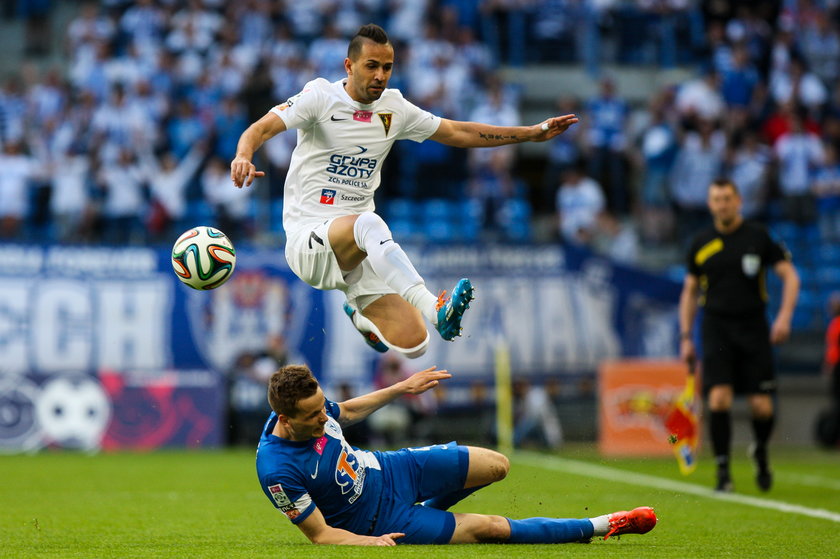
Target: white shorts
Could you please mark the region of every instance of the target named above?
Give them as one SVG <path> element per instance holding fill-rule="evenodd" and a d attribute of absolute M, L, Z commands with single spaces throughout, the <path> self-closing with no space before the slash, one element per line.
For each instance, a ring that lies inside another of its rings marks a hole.
<path fill-rule="evenodd" d="M 286 238 L 285 257 L 292 271 L 302 280 L 318 290 L 339 290 L 345 293 L 348 302 L 354 309 L 361 310 L 383 295 L 396 293 L 375 273 L 367 259 L 353 270 L 346 272 L 341 270 L 329 242 L 328 230 L 335 217 L 325 220 L 321 218 L 304 224 Z"/>

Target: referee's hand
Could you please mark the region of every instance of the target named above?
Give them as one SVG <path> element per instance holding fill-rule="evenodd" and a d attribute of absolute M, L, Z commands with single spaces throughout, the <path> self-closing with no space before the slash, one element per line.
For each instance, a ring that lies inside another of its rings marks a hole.
<path fill-rule="evenodd" d="M 772 344 L 781 344 L 789 339 L 791 329 L 789 321 L 777 317 L 775 321 L 773 322 L 770 333 L 770 340 Z"/>

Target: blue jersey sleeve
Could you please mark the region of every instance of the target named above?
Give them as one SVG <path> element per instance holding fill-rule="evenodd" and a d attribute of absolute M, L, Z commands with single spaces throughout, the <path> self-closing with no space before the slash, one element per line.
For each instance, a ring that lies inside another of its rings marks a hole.
<path fill-rule="evenodd" d="M 327 399 L 325 399 L 325 410 L 327 414 L 334 419 L 338 420 L 340 416 L 340 409 L 339 405 L 335 402 Z"/>
<path fill-rule="evenodd" d="M 283 476 L 282 480 L 274 477 L 266 480 L 263 484 L 263 489 L 276 508 L 285 514 L 293 524 L 299 524 L 309 516 L 315 508 L 315 504 L 304 487 L 287 476 Z"/>

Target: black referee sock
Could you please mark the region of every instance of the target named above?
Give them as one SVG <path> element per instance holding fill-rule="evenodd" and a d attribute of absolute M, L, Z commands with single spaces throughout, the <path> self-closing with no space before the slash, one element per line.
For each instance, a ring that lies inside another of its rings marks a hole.
<path fill-rule="evenodd" d="M 729 458 L 731 438 L 731 413 L 727 410 L 725 411 L 712 411 L 709 415 L 709 427 L 713 450 L 717 463 L 719 472 L 722 471 L 728 472 L 729 466 Z"/>
<path fill-rule="evenodd" d="M 752 418 L 752 425 L 756 446 L 754 452 L 754 458 L 759 467 L 763 469 L 767 469 L 767 446 L 774 427 L 775 417 L 776 416 L 772 415 L 764 418 Z"/>

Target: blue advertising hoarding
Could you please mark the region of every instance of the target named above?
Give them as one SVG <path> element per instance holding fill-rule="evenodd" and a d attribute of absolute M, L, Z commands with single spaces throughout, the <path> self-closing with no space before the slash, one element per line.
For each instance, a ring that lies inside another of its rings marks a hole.
<path fill-rule="evenodd" d="M 172 272 L 167 249 L 75 247 L 0 245 L 0 450 L 15 451 L 54 446 L 109 449 L 215 445 L 221 444 L 227 373 L 242 353 L 263 351 L 271 337 L 281 336 L 296 359 L 306 361 L 324 384 L 368 385 L 379 354 L 369 350 L 342 311 L 343 294 L 317 291 L 298 280 L 287 267 L 281 250 L 238 250 L 236 271 L 229 283 L 211 292 L 194 291 L 181 284 Z M 672 281 L 618 265 L 588 252 L 562 246 L 496 246 L 405 247 L 432 291 L 451 288 L 460 276 L 472 278 L 478 297 L 464 320 L 464 336 L 450 344 L 433 335 L 428 353 L 411 364 L 418 369 L 434 364 L 448 369 L 461 384 L 476 379 L 492 382 L 494 351 L 502 340 L 509 349 L 514 374 L 533 376 L 593 374 L 601 361 L 623 356 L 668 357 L 676 353 L 676 312 L 680 286 Z"/>

